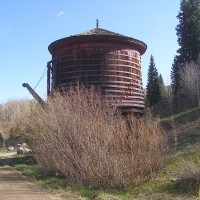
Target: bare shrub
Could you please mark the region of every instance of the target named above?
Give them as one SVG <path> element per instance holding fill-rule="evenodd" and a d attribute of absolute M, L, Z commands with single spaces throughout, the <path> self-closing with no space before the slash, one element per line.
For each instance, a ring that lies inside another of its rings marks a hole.
<path fill-rule="evenodd" d="M 126 119 L 118 113 L 114 109 L 110 109 L 106 102 L 102 102 L 98 94 L 92 89 L 86 89 L 78 87 L 75 90 L 71 89 L 64 95 L 56 93 L 48 100 L 46 109 L 38 108 L 22 118 L 20 122 L 21 131 L 34 153 L 34 156 L 39 165 L 43 170 L 64 175 L 69 180 L 75 184 L 81 184 L 92 187 L 115 188 L 125 188 L 135 186 L 149 178 L 151 174 L 162 167 L 163 163 L 162 153 L 166 148 L 166 139 L 164 131 L 160 127 L 159 119 L 154 119 L 149 113 L 141 119 L 130 115 Z"/>
<path fill-rule="evenodd" d="M 30 113 L 32 109 L 34 109 L 36 105 L 34 101 L 30 100 L 20 99 L 22 100 L 10 100 L 7 102 L 1 105 L 0 106 L 0 131 L 5 139 L 7 139 L 12 136 L 11 135 L 10 129 L 14 126 L 12 125 L 15 124 L 21 117 L 22 114 L 23 116 L 26 112 L 29 113 Z M 15 134 L 18 134 L 16 131 Z"/>
<path fill-rule="evenodd" d="M 182 67 L 179 73 L 180 77 L 180 84 L 181 94 L 185 95 L 184 102 L 190 105 L 192 104 L 200 106 L 200 57 L 199 60 L 197 62 L 193 62 L 187 63 Z M 187 101 L 189 102 L 186 102 Z"/>

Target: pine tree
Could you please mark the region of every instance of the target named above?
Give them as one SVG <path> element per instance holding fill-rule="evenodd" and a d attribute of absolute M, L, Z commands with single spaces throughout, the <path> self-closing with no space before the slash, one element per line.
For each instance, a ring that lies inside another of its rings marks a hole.
<path fill-rule="evenodd" d="M 180 11 L 177 17 L 178 18 L 180 23 L 178 24 L 176 28 L 178 39 L 178 43 L 180 47 L 177 53 L 179 53 L 180 57 L 180 61 L 184 63 L 186 62 L 195 61 L 197 60 L 200 53 L 200 0 L 182 0 L 181 2 Z"/>
<path fill-rule="evenodd" d="M 179 71 L 182 64 L 181 63 L 179 60 L 179 56 L 175 56 L 174 59 L 174 61 L 172 65 L 171 74 L 171 80 L 174 92 L 178 93 L 177 92 L 179 87 L 179 81 L 180 83 L 179 76 Z"/>
<path fill-rule="evenodd" d="M 158 102 L 161 98 L 161 93 L 159 83 L 158 73 L 156 68 L 155 65 L 154 57 L 151 54 L 150 61 L 148 72 L 147 89 L 147 93 L 146 97 L 148 105 L 149 107 L 150 105 L 150 107 Z"/>
<path fill-rule="evenodd" d="M 158 82 L 160 91 L 161 97 L 162 98 L 166 96 L 166 90 L 162 75 L 160 74 L 158 77 Z"/>
<path fill-rule="evenodd" d="M 178 43 L 180 47 L 177 51 L 177 56 L 175 56 L 173 65 L 172 66 L 171 74 L 172 84 L 176 93 L 179 89 L 179 72 L 182 66 L 187 62 L 193 61 L 197 61 L 198 57 L 200 54 L 200 0 L 181 0 L 179 13 L 177 16 L 178 20 L 179 18 L 179 23 L 176 28 L 178 40 Z"/>

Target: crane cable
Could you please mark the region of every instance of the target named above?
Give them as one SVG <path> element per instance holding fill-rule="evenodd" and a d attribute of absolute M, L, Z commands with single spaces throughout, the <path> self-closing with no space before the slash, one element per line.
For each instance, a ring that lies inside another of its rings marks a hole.
<path fill-rule="evenodd" d="M 42 80 L 46 74 L 47 73 L 47 69 L 46 66 L 40 78 L 34 88 L 35 91 L 36 88 Z"/>

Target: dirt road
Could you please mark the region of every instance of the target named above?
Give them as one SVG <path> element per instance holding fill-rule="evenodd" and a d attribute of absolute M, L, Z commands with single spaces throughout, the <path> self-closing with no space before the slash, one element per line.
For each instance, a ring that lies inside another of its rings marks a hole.
<path fill-rule="evenodd" d="M 29 179 L 17 172 L 12 170 L 9 166 L 0 166 L 0 200 L 61 200 L 61 198 L 57 195 L 52 193 L 47 189 L 45 189 L 37 185 L 29 180 Z M 6 155 L 2 155 L 2 153 L 0 153 L 0 158 L 12 156 L 11 154 L 6 153 Z"/>

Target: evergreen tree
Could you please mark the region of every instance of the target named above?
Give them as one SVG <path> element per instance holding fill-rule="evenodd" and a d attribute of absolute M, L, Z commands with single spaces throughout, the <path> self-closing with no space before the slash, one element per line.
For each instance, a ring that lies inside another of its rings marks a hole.
<path fill-rule="evenodd" d="M 171 74 L 171 80 L 174 92 L 177 93 L 179 86 L 179 81 L 180 83 L 179 76 L 179 71 L 182 64 L 181 63 L 179 60 L 179 56 L 175 56 L 174 61 L 172 65 Z"/>
<path fill-rule="evenodd" d="M 178 43 L 180 47 L 177 51 L 178 55 L 174 57 L 174 62 L 172 66 L 171 74 L 172 84 L 173 85 L 176 92 L 178 91 L 179 87 L 179 73 L 180 69 L 184 64 L 185 62 L 196 61 L 197 61 L 198 57 L 200 54 L 200 0 L 181 0 L 179 13 L 177 16 L 178 20 L 179 18 L 179 23 L 176 28 L 178 40 Z"/>
<path fill-rule="evenodd" d="M 146 96 L 147 102 L 150 107 L 158 102 L 161 98 L 161 93 L 159 83 L 158 73 L 156 68 L 155 65 L 154 57 L 151 54 L 150 61 L 148 72 L 147 89 L 147 94 Z"/>
<path fill-rule="evenodd" d="M 195 61 L 197 60 L 200 53 L 200 0 L 182 0 L 181 2 L 180 11 L 177 17 L 178 18 L 180 23 L 178 24 L 176 29 L 178 38 L 178 43 L 180 47 L 177 53 L 179 53 L 180 57 L 180 61 L 184 63 L 186 62 Z"/>
<path fill-rule="evenodd" d="M 166 96 L 166 90 L 162 75 L 160 74 L 158 77 L 158 82 L 160 91 L 161 97 L 162 98 Z"/>

